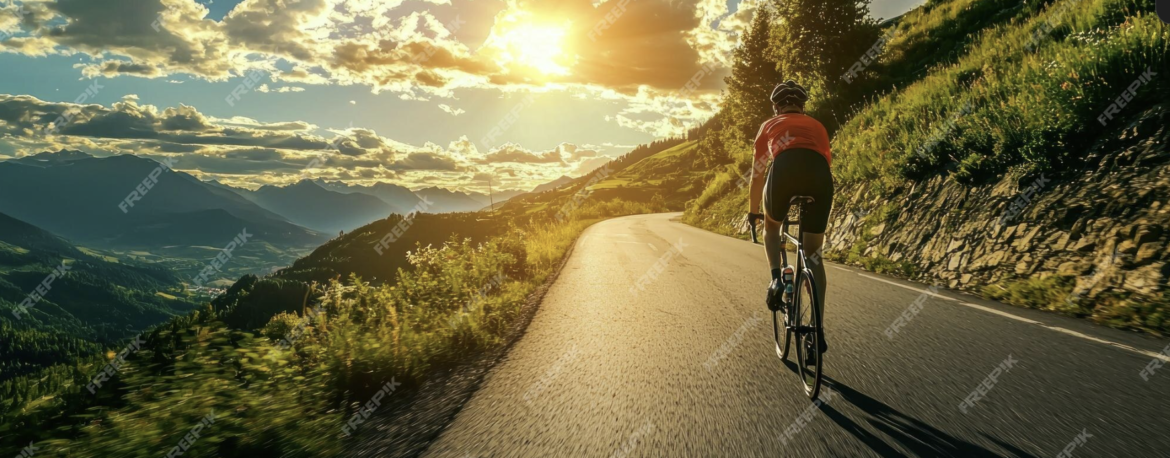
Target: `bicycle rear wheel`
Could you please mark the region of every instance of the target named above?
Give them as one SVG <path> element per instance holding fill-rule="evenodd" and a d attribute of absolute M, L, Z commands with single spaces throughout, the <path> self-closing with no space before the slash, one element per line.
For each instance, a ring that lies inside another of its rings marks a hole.
<path fill-rule="evenodd" d="M 823 334 L 821 330 L 822 323 L 820 314 L 821 308 L 815 293 L 816 289 L 815 280 L 810 269 L 805 269 L 795 290 L 794 298 L 792 306 L 796 309 L 794 334 L 796 343 L 797 363 L 800 375 L 806 394 L 812 399 L 817 399 L 822 381 L 823 354 L 817 350 L 821 344 L 820 340 Z"/>

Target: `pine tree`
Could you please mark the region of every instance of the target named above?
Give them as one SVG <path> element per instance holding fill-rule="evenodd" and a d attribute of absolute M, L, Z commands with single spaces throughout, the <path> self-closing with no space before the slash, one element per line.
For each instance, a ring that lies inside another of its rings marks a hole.
<path fill-rule="evenodd" d="M 783 78 L 774 61 L 769 58 L 770 38 L 774 13 L 768 5 L 762 4 L 756 11 L 755 17 L 740 46 L 733 54 L 733 63 L 731 75 L 725 79 L 727 90 L 724 102 L 725 124 L 738 130 L 738 134 L 750 141 L 756 134 L 760 125 L 773 114 L 769 97 L 772 90 Z"/>

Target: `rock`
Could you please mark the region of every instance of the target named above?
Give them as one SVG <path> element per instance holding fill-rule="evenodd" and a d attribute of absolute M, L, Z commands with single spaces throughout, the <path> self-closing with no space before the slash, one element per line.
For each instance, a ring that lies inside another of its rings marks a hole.
<path fill-rule="evenodd" d="M 882 234 L 886 228 L 886 224 L 883 222 L 870 229 L 869 234 L 876 237 Z"/>
<path fill-rule="evenodd" d="M 970 274 L 964 274 L 960 277 L 959 281 L 961 284 L 966 285 L 970 283 L 974 275 Z"/>
<path fill-rule="evenodd" d="M 951 256 L 948 262 L 947 269 L 953 271 L 959 270 L 962 265 L 963 258 L 967 255 L 964 253 L 956 253 Z"/>
<path fill-rule="evenodd" d="M 961 248 L 965 246 L 965 241 L 961 240 L 955 240 L 950 243 L 947 248 L 947 253 L 952 253 Z"/>
<path fill-rule="evenodd" d="M 1097 245 L 1096 241 L 1089 239 L 1091 238 L 1086 237 L 1079 240 L 1073 247 L 1072 251 L 1083 253 L 1088 252 L 1094 251 Z"/>
<path fill-rule="evenodd" d="M 1164 244 L 1159 242 L 1142 244 L 1137 250 L 1134 258 L 1134 262 L 1139 265 L 1145 264 L 1158 259 L 1164 254 Z"/>
<path fill-rule="evenodd" d="M 1156 226 L 1151 227 L 1149 226 L 1144 226 L 1138 230 L 1134 238 L 1134 242 L 1139 245 L 1149 243 L 1157 240 L 1160 234 L 1160 229 Z"/>
<path fill-rule="evenodd" d="M 1138 245 L 1131 240 L 1123 240 L 1116 248 L 1117 252 L 1124 254 L 1136 254 L 1138 250 Z"/>
<path fill-rule="evenodd" d="M 1152 295 L 1159 291 L 1166 279 L 1162 272 L 1165 263 L 1156 263 L 1135 270 L 1126 274 L 1123 283 L 1123 288 L 1145 295 Z"/>

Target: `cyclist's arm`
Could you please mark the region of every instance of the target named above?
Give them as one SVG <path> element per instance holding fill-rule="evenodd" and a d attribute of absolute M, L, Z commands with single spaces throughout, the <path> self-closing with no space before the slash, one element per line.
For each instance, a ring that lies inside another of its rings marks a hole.
<path fill-rule="evenodd" d="M 749 213 L 761 213 L 761 203 L 765 179 L 764 175 L 766 170 L 770 154 L 766 134 L 767 121 L 761 127 L 754 143 L 754 150 L 752 166 L 748 173 L 751 177 L 749 189 Z"/>

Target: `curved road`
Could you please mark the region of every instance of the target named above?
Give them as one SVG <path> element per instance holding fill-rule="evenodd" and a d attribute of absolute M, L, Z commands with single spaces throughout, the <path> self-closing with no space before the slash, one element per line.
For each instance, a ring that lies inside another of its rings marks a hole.
<path fill-rule="evenodd" d="M 923 297 L 925 287 L 830 264 L 830 290 L 825 322 L 831 350 L 826 356 L 827 402 L 815 406 L 804 396 L 796 375 L 774 355 L 770 317 L 761 302 L 769 275 L 761 247 L 671 221 L 677 214 L 632 216 L 600 222 L 586 231 L 527 331 L 424 457 L 580 457 L 1047 456 L 1165 456 L 1170 447 L 1170 366 L 1141 374 L 1168 342 L 1103 328 L 1075 319 L 1002 305 L 943 289 Z M 885 331 L 902 315 L 910 318 L 891 338 Z M 641 281 L 645 291 L 630 290 Z"/>

